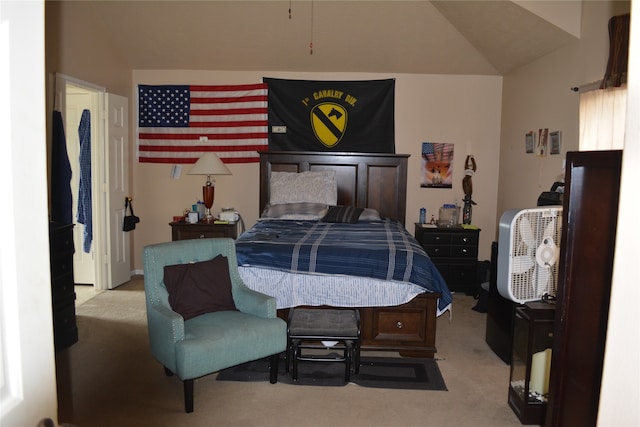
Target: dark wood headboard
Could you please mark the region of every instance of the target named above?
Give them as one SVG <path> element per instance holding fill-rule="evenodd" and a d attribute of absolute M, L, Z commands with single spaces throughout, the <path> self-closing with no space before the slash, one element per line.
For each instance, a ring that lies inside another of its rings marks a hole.
<path fill-rule="evenodd" d="M 285 172 L 296 172 L 333 170 L 336 174 L 338 189 L 338 204 L 379 210 L 381 216 L 398 220 L 404 225 L 406 212 L 407 173 L 408 154 L 348 153 L 320 152 L 260 152 L 260 211 L 261 213 L 269 201 L 269 179 L 272 171 Z"/>

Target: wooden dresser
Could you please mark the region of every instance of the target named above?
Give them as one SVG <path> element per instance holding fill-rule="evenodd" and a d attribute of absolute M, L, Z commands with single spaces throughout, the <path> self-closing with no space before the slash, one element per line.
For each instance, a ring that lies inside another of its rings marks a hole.
<path fill-rule="evenodd" d="M 477 265 L 478 261 L 479 229 L 449 228 L 435 228 L 423 227 L 420 223 L 415 223 L 415 237 L 427 253 L 443 277 L 451 291 L 458 292 L 464 292 L 474 296 L 478 291 Z"/>
<path fill-rule="evenodd" d="M 74 249 L 73 238 L 73 224 L 63 225 L 55 223 L 50 223 L 50 261 L 53 313 L 54 343 L 56 351 L 69 347 L 78 341 L 78 332 L 76 323 L 73 260 Z"/>
<path fill-rule="evenodd" d="M 229 238 L 236 239 L 238 234 L 237 229 L 237 223 L 219 224 L 200 222 L 195 224 L 191 224 L 186 222 L 171 222 L 170 225 L 172 229 L 172 241 L 203 238 Z"/>
<path fill-rule="evenodd" d="M 599 402 L 607 329 L 615 246 L 622 156 L 622 151 L 586 151 L 582 152 L 568 152 L 566 158 L 565 190 L 563 204 L 563 224 L 559 263 L 558 289 L 549 393 L 545 426 L 597 426 Z"/>

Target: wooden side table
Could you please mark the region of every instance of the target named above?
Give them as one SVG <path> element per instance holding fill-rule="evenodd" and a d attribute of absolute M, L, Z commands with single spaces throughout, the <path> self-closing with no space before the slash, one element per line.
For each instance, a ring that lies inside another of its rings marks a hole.
<path fill-rule="evenodd" d="M 203 238 L 229 238 L 236 239 L 238 234 L 237 227 L 237 223 L 220 224 L 201 222 L 195 224 L 191 224 L 186 222 L 171 222 L 170 225 L 172 229 L 172 241 Z"/>
<path fill-rule="evenodd" d="M 475 295 L 478 286 L 477 271 L 477 264 L 479 237 L 480 229 L 448 228 L 435 228 L 423 227 L 420 223 L 415 223 L 415 237 L 427 253 L 443 277 L 451 291 L 464 292 L 470 295 Z"/>

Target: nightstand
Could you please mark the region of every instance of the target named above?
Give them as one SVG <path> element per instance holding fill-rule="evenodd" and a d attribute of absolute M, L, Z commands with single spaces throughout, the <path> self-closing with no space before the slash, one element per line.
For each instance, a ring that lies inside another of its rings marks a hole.
<path fill-rule="evenodd" d="M 193 224 L 185 222 L 171 222 L 170 225 L 172 229 L 172 241 L 203 238 L 229 238 L 236 239 L 238 234 L 237 229 L 237 223 L 220 224 L 201 222 Z"/>
<path fill-rule="evenodd" d="M 480 229 L 448 228 L 434 227 L 436 228 L 423 227 L 420 223 L 415 223 L 415 238 L 425 250 L 443 277 L 451 291 L 458 292 L 464 292 L 470 295 L 474 295 L 478 292 L 477 264 L 479 236 Z"/>

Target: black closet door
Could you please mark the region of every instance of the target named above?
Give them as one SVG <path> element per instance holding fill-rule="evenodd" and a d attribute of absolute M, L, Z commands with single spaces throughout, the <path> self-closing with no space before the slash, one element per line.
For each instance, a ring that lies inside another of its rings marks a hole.
<path fill-rule="evenodd" d="M 554 332 L 554 342 L 551 368 L 549 400 L 546 417 L 546 426 L 596 426 L 607 326 L 617 219 L 622 151 L 567 152 L 562 238 L 560 254 L 558 294 Z"/>

